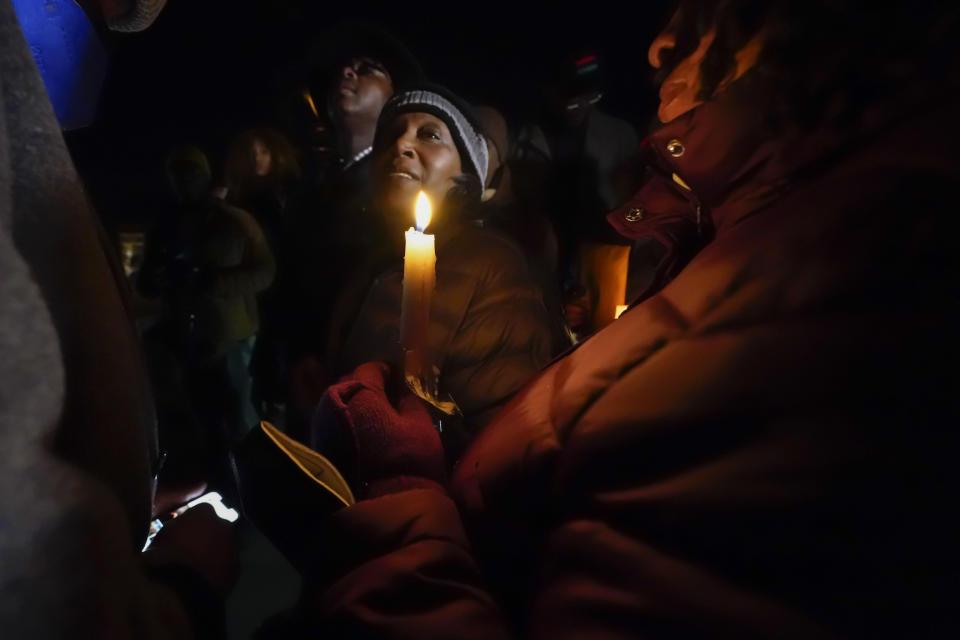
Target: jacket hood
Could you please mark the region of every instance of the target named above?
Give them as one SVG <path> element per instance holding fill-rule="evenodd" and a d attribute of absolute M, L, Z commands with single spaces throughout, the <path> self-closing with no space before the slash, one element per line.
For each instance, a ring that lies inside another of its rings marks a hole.
<path fill-rule="evenodd" d="M 713 237 L 751 215 L 758 214 L 800 182 L 829 169 L 841 157 L 897 125 L 913 112 L 912 97 L 880 104 L 864 113 L 859 123 L 846 129 L 824 127 L 799 135 L 777 134 L 763 125 L 763 105 L 756 97 L 764 95 L 763 79 L 756 74 L 747 74 L 716 98 L 665 125 L 642 142 L 648 180 L 628 202 L 608 215 L 608 221 L 622 235 L 630 239 L 654 237 L 667 247 L 667 256 L 648 295 L 666 283 Z"/>

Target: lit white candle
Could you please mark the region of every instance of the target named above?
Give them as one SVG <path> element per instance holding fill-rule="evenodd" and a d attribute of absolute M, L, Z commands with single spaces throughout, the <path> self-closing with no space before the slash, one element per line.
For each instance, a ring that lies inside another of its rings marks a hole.
<path fill-rule="evenodd" d="M 403 349 L 414 356 L 414 361 L 422 365 L 426 363 L 424 350 L 426 346 L 430 307 L 436 278 L 435 269 L 436 260 L 434 235 L 423 233 L 430 221 L 431 207 L 430 202 L 425 193 L 421 191 L 416 199 L 415 212 L 416 228 L 409 228 L 405 234 L 406 238 L 400 324 L 400 338 Z"/>

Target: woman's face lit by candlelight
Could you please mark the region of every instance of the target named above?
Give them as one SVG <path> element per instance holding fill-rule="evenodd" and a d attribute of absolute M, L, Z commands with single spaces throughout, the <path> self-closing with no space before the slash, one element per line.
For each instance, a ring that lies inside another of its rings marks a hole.
<path fill-rule="evenodd" d="M 699 96 L 702 84 L 700 67 L 716 36 L 715 25 L 701 36 L 697 47 L 690 55 L 678 62 L 661 84 L 658 117 L 661 122 L 667 123 L 702 104 L 703 100 Z M 719 85 L 714 93 L 715 96 L 755 65 L 762 49 L 762 37 L 758 35 L 749 41 L 736 55 L 736 66 L 732 71 Z M 663 64 L 662 55 L 669 50 L 674 49 L 677 44 L 675 32 L 680 13 L 676 13 L 663 32 L 658 35 L 648 50 L 648 61 L 655 69 L 660 69 Z"/>
<path fill-rule="evenodd" d="M 405 113 L 397 116 L 378 136 L 375 165 L 375 176 L 377 199 L 382 210 L 393 219 L 397 219 L 399 226 L 411 226 L 413 219 L 413 205 L 420 190 L 424 191 L 434 203 L 439 203 L 454 184 L 454 179 L 462 173 L 460 156 L 447 125 L 440 119 L 428 113 Z"/>

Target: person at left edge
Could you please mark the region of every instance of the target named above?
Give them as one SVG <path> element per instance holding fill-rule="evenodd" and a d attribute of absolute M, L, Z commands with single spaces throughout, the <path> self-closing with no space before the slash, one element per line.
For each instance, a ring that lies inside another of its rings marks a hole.
<path fill-rule="evenodd" d="M 141 555 L 153 506 L 153 491 L 160 464 L 151 400 L 133 328 L 127 314 L 124 275 L 84 194 L 17 16 L 24 4 L 0 0 L 0 221 L 0 301 L 0 442 L 0 619 L 4 638 L 156 638 L 225 637 L 223 598 L 232 581 L 234 545 L 229 527 L 203 506 L 156 537 L 151 553 Z M 123 30 L 145 29 L 163 6 L 162 0 L 83 3 L 96 23 Z M 46 11 L 58 8 L 52 3 L 43 3 Z"/>

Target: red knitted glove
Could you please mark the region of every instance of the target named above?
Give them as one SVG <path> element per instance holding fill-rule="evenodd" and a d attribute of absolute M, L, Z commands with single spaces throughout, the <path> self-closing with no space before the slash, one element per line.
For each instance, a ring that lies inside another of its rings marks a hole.
<path fill-rule="evenodd" d="M 391 403 L 385 390 L 389 374 L 387 364 L 370 362 L 360 366 L 353 373 L 328 389 L 314 413 L 309 441 L 309 445 L 329 458 L 341 471 L 359 498 L 369 498 L 414 488 L 428 487 L 441 489 L 445 481 L 445 464 L 441 440 L 422 401 L 403 388 L 395 404 Z"/>

